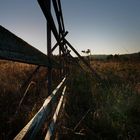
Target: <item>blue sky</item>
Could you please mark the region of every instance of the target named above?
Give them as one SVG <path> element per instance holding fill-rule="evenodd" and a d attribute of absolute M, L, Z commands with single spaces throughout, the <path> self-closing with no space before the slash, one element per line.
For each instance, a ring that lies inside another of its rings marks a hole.
<path fill-rule="evenodd" d="M 92 54 L 114 54 L 131 53 L 140 51 L 140 0 L 61 0 L 66 30 L 70 31 L 66 37 L 76 49 L 80 52 L 82 50 L 91 49 Z M 0 24 L 8 29 L 29 43 L 43 52 L 46 53 L 46 21 L 44 16 L 36 0 L 0 0 Z"/>

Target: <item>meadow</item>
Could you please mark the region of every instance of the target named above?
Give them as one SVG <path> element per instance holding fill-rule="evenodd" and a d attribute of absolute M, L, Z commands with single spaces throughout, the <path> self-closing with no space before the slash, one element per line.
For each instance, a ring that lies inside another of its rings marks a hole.
<path fill-rule="evenodd" d="M 96 84 L 92 83 L 93 85 L 92 87 L 93 101 L 95 105 L 95 108 L 93 122 L 93 130 L 96 130 L 97 137 L 100 139 L 109 139 L 132 140 L 136 140 L 140 138 L 140 119 L 139 121 L 140 115 L 140 65 L 139 61 L 124 61 L 126 62 L 120 61 L 108 61 L 106 62 L 92 62 L 93 67 L 99 72 L 101 76 L 104 80 L 104 81 L 105 82 Z"/>
<path fill-rule="evenodd" d="M 98 82 L 95 77 L 87 72 L 83 72 L 83 70 L 78 70 L 73 72 L 70 78 L 71 79 L 69 84 L 70 86 L 67 97 L 67 101 L 66 106 L 64 112 L 64 116 L 60 119 L 64 121 L 60 125 L 63 131 L 62 133 L 61 128 L 59 132 L 60 134 L 60 139 L 81 139 L 88 140 L 86 139 L 93 140 L 91 139 L 100 140 L 139 140 L 140 136 L 140 119 L 139 121 L 140 115 L 140 65 L 139 61 L 116 61 L 97 60 L 90 62 L 93 68 L 97 71 L 101 78 Z"/>
<path fill-rule="evenodd" d="M 39 70 L 31 79 L 28 83 L 27 78 L 32 74 L 36 67 L 37 66 L 20 63 L 8 61 L 5 61 L 1 60 L 0 63 L 0 113 L 1 111 L 0 120 L 0 139 L 4 140 L 11 139 L 21 130 L 34 115 L 39 109 L 42 105 L 44 101 L 47 96 L 47 86 L 46 81 L 47 69 L 42 67 Z"/>
<path fill-rule="evenodd" d="M 140 73 L 140 65 L 139 61 L 111 61 L 95 60 L 90 62 L 90 64 L 97 72 L 100 75 L 101 79 L 99 82 L 92 74 L 88 72 L 86 67 L 84 71 L 78 67 L 72 67 L 68 78 L 67 85 L 68 85 L 67 92 L 65 99 L 66 101 L 66 105 L 59 119 L 58 124 L 58 139 L 83 139 L 108 140 L 138 140 L 140 137 Z M 12 139 L 34 115 L 38 110 L 44 101 L 47 96 L 47 68 L 41 67 L 37 73 L 31 80 L 31 85 L 19 109 L 18 107 L 21 100 L 28 86 L 22 86 L 37 66 L 7 61 L 2 61 L 1 59 L 0 64 L 0 110 L 1 114 L 0 119 L 0 139 Z M 53 72 L 53 81 L 59 81 L 57 72 Z M 57 84 L 57 82 L 53 82 L 55 87 Z"/>

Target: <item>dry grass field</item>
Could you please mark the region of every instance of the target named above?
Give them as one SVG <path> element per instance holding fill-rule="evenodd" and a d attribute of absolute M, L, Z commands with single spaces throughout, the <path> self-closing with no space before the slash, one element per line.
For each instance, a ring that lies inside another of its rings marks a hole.
<path fill-rule="evenodd" d="M 94 61 L 90 63 L 101 76 L 102 78 L 107 79 L 108 83 L 109 82 L 108 84 L 113 84 L 114 82 L 114 85 L 120 82 L 121 86 L 123 84 L 129 86 L 127 87 L 131 87 L 132 89 L 140 94 L 140 62 L 130 61 L 123 62 L 117 61 Z"/>
<path fill-rule="evenodd" d="M 92 66 L 99 72 L 102 78 L 104 78 L 104 83 L 100 83 L 96 84 L 92 87 L 93 101 L 95 103 L 96 109 L 94 113 L 95 126 L 94 123 L 93 125 L 95 127 L 96 133 L 100 140 L 101 139 L 108 139 L 137 140 L 140 138 L 140 119 L 139 121 L 140 115 L 140 62 L 138 61 L 125 61 L 127 62 L 115 61 L 103 62 L 97 61 L 99 62 L 92 62 Z M 103 84 L 103 86 L 101 85 L 99 84 Z"/>
<path fill-rule="evenodd" d="M 139 140 L 140 136 L 140 75 L 140 65 L 139 61 L 107 61 L 101 60 L 103 61 L 94 61 L 90 62 L 90 63 L 98 73 L 102 79 L 101 81 L 96 81 L 96 79 L 88 73 L 83 72 L 82 70 L 73 71 L 69 85 L 69 89 L 67 97 L 67 102 L 65 110 L 63 116 L 60 121 L 63 120 L 59 128 L 62 127 L 59 132 L 60 134 L 60 139 L 81 139 L 88 140 L 86 139 L 93 140 L 91 139 L 98 140 Z"/>
<path fill-rule="evenodd" d="M 28 78 L 32 73 L 36 67 L 37 66 L 25 64 L 8 61 L 2 61 L 1 59 L 0 64 L 0 113 L 1 111 L 0 120 L 0 139 L 4 140 L 11 139 L 13 138 L 34 115 L 38 110 L 47 96 L 47 89 L 46 78 L 47 72 L 46 68 L 40 68 L 37 74 L 35 74 L 31 80 L 31 85 L 27 91 L 27 93 L 24 99 L 19 108 L 19 105 L 27 88 L 29 83 L 25 84 L 25 83 Z"/>
<path fill-rule="evenodd" d="M 111 140 L 138 140 L 140 137 L 140 80 L 140 65 L 139 61 L 135 62 L 136 61 L 92 61 L 90 63 L 98 73 L 102 79 L 101 81 L 96 81 L 96 79 L 87 72 L 85 72 L 77 67 L 71 71 L 71 73 L 69 76 L 66 100 L 66 106 L 63 113 L 60 118 L 59 127 L 60 134 L 59 137 L 61 139 L 84 139 Z M 19 104 L 26 90 L 28 85 L 22 87 L 22 86 L 37 66 L 1 60 L 0 63 L 0 112 L 1 112 L 0 119 L 0 139 L 5 140 L 13 138 L 34 115 L 38 110 L 47 96 L 47 84 L 46 80 L 47 74 L 47 69 L 42 67 L 40 68 L 38 73 L 34 75 L 31 81 L 32 83 L 23 101 L 19 110 L 18 110 Z M 54 81 L 58 81 L 57 75 L 58 75 L 55 71 L 53 74 Z M 58 84 L 54 83 L 54 87 Z"/>

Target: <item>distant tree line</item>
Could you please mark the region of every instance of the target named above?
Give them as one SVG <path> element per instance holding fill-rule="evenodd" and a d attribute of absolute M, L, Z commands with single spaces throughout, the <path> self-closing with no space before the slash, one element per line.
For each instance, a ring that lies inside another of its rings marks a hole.
<path fill-rule="evenodd" d="M 111 55 L 113 54 L 107 56 L 107 60 L 120 60 L 120 58 L 119 54 Z"/>
<path fill-rule="evenodd" d="M 136 53 L 130 54 L 119 55 L 119 54 L 112 55 L 112 54 L 107 56 L 106 60 L 107 58 L 107 60 L 120 61 L 140 61 L 140 52 Z"/>

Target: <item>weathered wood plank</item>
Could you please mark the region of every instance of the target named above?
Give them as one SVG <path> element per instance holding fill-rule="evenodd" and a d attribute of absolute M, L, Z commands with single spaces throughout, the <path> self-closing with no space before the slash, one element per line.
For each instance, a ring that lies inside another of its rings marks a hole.
<path fill-rule="evenodd" d="M 32 46 L 27 43 L 26 42 L 15 35 L 0 25 L 0 59 L 12 60 L 14 61 L 26 63 L 38 65 L 44 66 L 48 67 L 49 66 L 48 57 L 44 54 Z M 52 62 L 53 67 L 58 67 L 57 63 L 53 60 L 51 60 Z"/>
<path fill-rule="evenodd" d="M 44 122 L 50 114 L 52 110 L 50 109 L 52 109 L 51 106 L 55 103 L 56 103 L 58 95 L 57 94 L 58 91 L 64 83 L 66 79 L 66 76 L 57 87 L 52 93 L 45 101 L 43 105 L 33 118 L 31 120 L 19 133 L 14 139 L 15 140 L 31 139 L 30 140 L 34 139 L 37 133 L 40 129 L 42 126 Z"/>
<path fill-rule="evenodd" d="M 49 126 L 49 128 L 46 135 L 45 140 L 50 140 L 53 135 L 55 128 L 56 123 L 58 115 L 59 115 L 59 113 L 63 100 L 66 89 L 66 85 L 64 88 L 60 99 L 55 112 L 53 116 L 53 118 Z"/>

